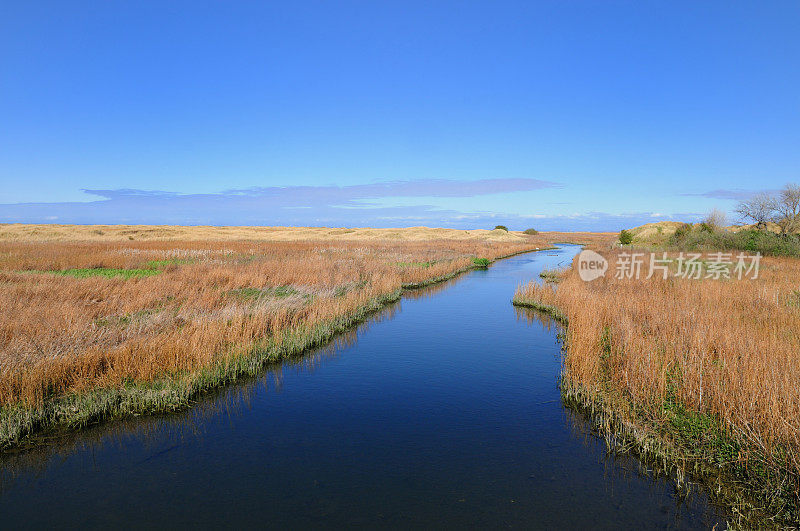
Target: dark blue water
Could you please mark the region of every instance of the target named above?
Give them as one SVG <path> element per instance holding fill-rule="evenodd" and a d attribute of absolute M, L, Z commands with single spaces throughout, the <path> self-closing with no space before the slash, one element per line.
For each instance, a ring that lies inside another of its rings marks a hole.
<path fill-rule="evenodd" d="M 632 458 L 609 455 L 603 442 L 591 434 L 586 419 L 562 405 L 557 385 L 560 361 L 555 325 L 533 312 L 515 309 L 509 302 L 518 283 L 536 278 L 541 269 L 569 261 L 578 248 L 567 245 L 557 252 L 539 252 L 508 259 L 426 291 L 416 291 L 332 345 L 296 362 L 267 370 L 263 376 L 206 397 L 191 410 L 173 415 L 119 422 L 67 435 L 0 460 L 0 526 L 7 527 L 291 527 L 407 527 L 628 528 L 708 528 L 722 520 L 702 495 L 677 496 L 670 481 L 647 473 Z"/>

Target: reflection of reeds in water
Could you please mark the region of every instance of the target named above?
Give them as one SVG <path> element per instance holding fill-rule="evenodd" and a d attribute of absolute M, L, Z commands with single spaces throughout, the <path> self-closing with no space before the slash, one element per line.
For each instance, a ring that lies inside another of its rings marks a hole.
<path fill-rule="evenodd" d="M 645 480 L 656 489 L 673 491 L 675 495 L 673 499 L 677 513 L 684 509 L 693 510 L 706 506 L 709 502 L 706 490 L 702 488 L 702 484 L 680 474 L 676 476 L 675 469 L 666 469 L 656 463 L 644 461 L 632 453 L 629 442 L 607 437 L 599 431 L 591 415 L 579 408 L 575 408 L 567 406 L 562 409 L 562 420 L 574 440 L 580 441 L 590 455 L 597 455 L 597 462 L 602 465 L 605 489 L 612 491 L 624 491 L 630 488 L 630 480 Z M 721 512 L 725 514 L 724 508 L 714 504 L 717 513 Z M 575 478 L 575 482 L 580 482 L 580 478 Z"/>
<path fill-rule="evenodd" d="M 403 298 L 414 300 L 429 298 L 445 290 L 458 280 L 458 277 L 454 277 L 440 282 L 423 287 L 405 290 L 403 294 Z"/>
<path fill-rule="evenodd" d="M 555 330 L 560 333 L 563 329 L 563 325 L 558 321 L 553 318 L 550 314 L 536 309 L 518 306 L 514 306 L 517 321 L 523 321 L 528 324 L 540 324 L 546 331 Z"/>
<path fill-rule="evenodd" d="M 145 453 L 158 455 L 187 441 L 200 439 L 205 436 L 205 428 L 211 418 L 221 416 L 234 417 L 245 413 L 250 409 L 252 400 L 257 393 L 282 392 L 285 370 L 313 372 L 345 349 L 355 346 L 359 337 L 373 325 L 391 319 L 402 310 L 400 301 L 383 308 L 355 327 L 337 336 L 327 344 L 307 352 L 301 356 L 266 366 L 262 375 L 240 380 L 233 385 L 213 390 L 196 401 L 192 408 L 172 413 L 147 417 L 124 419 L 114 423 L 93 426 L 80 431 L 66 430 L 46 436 L 35 437 L 22 447 L 0 455 L 0 494 L 13 487 L 18 478 L 39 476 L 55 458 L 64 459 L 78 452 L 93 452 L 115 445 L 124 455 L 126 446 L 136 444 L 145 449 Z"/>
<path fill-rule="evenodd" d="M 312 373 L 321 363 L 338 355 L 339 351 L 355 346 L 359 337 L 365 333 L 373 325 L 390 320 L 402 311 L 402 299 L 387 305 L 374 313 L 366 320 L 332 338 L 327 344 L 316 348 L 300 356 L 285 360 L 268 367 L 271 372 L 279 371 L 284 367 L 291 367 Z"/>

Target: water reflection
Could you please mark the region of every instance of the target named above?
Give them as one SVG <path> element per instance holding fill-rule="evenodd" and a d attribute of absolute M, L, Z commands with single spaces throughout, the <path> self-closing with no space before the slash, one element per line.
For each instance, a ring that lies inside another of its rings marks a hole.
<path fill-rule="evenodd" d="M 76 452 L 93 452 L 101 448 L 114 448 L 121 452 L 133 442 L 142 446 L 153 458 L 178 447 L 188 440 L 196 441 L 205 437 L 208 419 L 221 416 L 233 417 L 247 413 L 256 394 L 282 391 L 284 371 L 290 370 L 311 374 L 327 361 L 336 358 L 342 350 L 352 347 L 357 343 L 358 338 L 374 326 L 392 318 L 402 311 L 402 301 L 397 301 L 370 314 L 369 318 L 337 336 L 326 344 L 311 350 L 299 356 L 265 366 L 263 374 L 256 377 L 243 377 L 234 384 L 211 390 L 197 399 L 190 408 L 171 413 L 121 419 L 91 426 L 78 430 L 66 429 L 34 438 L 26 444 L 0 454 L 0 495 L 14 487 L 20 476 L 28 475 L 32 481 L 44 474 L 51 462 L 65 459 Z"/>
<path fill-rule="evenodd" d="M 522 321 L 529 325 L 539 325 L 548 331 L 554 330 L 560 333 L 563 329 L 563 325 L 551 317 L 548 313 L 530 308 L 514 306 L 515 313 L 517 321 Z"/>
<path fill-rule="evenodd" d="M 417 300 L 431 297 L 448 289 L 452 285 L 458 281 L 461 275 L 458 275 L 451 279 L 431 285 L 418 288 L 409 289 L 403 291 L 403 298 L 409 300 Z"/>

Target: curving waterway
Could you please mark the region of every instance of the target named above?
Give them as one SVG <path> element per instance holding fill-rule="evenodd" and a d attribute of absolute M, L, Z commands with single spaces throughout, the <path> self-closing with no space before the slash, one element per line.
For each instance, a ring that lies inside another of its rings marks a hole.
<path fill-rule="evenodd" d="M 0 518 L 3 528 L 213 527 L 332 528 L 373 527 L 598 529 L 643 528 L 709 529 L 725 520 L 697 488 L 690 496 L 676 494 L 671 480 L 655 476 L 631 457 L 610 454 L 582 415 L 563 406 L 557 385 L 560 363 L 557 325 L 533 311 L 516 309 L 509 302 L 518 283 L 536 278 L 542 269 L 567 264 L 580 248 L 564 245 L 560 249 L 517 256 L 429 289 L 407 293 L 402 300 L 335 342 L 296 361 L 265 370 L 262 376 L 205 396 L 195 407 L 181 413 L 116 422 L 52 438 L 32 448 L 0 457 Z"/>

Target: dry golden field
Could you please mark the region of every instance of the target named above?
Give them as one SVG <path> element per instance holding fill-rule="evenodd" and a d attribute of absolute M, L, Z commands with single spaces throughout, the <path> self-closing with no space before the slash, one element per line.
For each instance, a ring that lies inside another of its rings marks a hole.
<path fill-rule="evenodd" d="M 556 311 L 567 321 L 564 378 L 565 391 L 578 393 L 590 402 L 606 402 L 625 420 L 637 423 L 640 434 L 648 427 L 675 445 L 689 448 L 683 456 L 711 460 L 715 466 L 736 465 L 774 486 L 775 503 L 796 503 L 800 462 L 800 259 L 762 257 L 758 279 L 689 279 L 641 275 L 640 279 L 615 278 L 615 267 L 621 250 L 607 247 L 602 251 L 611 265 L 605 277 L 584 283 L 575 266 L 561 273 L 558 283 L 531 283 L 520 287 L 514 301 Z M 789 502 L 779 500 L 777 492 L 789 493 Z M 642 271 L 648 271 L 649 253 Z"/>
<path fill-rule="evenodd" d="M 528 237 L 520 232 L 496 230 L 466 230 L 420 227 L 393 229 L 305 227 L 202 226 L 186 226 L 102 225 L 70 225 L 0 224 L 0 241 L 21 241 L 25 242 L 40 241 L 92 241 L 99 242 L 122 241 L 205 241 L 238 240 L 297 241 L 311 240 L 340 241 L 358 240 L 401 241 L 463 240 L 528 243 Z"/>

